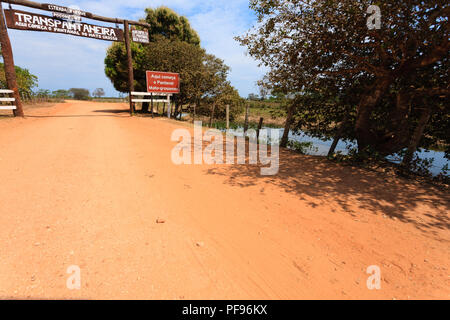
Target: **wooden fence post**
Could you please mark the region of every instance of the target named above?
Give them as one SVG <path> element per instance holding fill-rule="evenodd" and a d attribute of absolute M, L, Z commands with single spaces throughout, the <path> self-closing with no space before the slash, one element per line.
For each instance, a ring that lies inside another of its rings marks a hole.
<path fill-rule="evenodd" d="M 257 141 L 259 141 L 260 132 L 262 128 L 264 118 L 263 120 L 262 116 L 259 121 L 257 132 Z"/>
<path fill-rule="evenodd" d="M 248 131 L 249 119 L 249 104 L 247 104 L 246 107 L 245 117 L 244 130 L 244 134 Z"/>
<path fill-rule="evenodd" d="M 14 92 L 13 96 L 15 99 L 16 109 L 12 111 L 14 111 L 14 116 L 24 117 L 23 108 L 21 98 L 19 93 L 13 55 L 12 48 L 6 26 L 5 19 L 1 2 L 0 3 L 0 12 L 1 10 L 0 19 L 0 39 L 1 49 L 3 57 L 4 62 L 5 76 L 8 88 Z"/>
<path fill-rule="evenodd" d="M 226 105 L 226 128 L 228 131 L 230 124 L 230 106 L 228 105 Z"/>
<path fill-rule="evenodd" d="M 213 104 L 212 107 L 210 118 L 209 122 L 209 126 L 211 129 L 213 122 L 215 110 L 215 104 Z"/>
<path fill-rule="evenodd" d="M 129 95 L 130 99 L 130 115 L 132 116 L 134 113 L 134 105 L 132 101 L 131 92 L 135 91 L 134 90 L 134 77 L 132 59 L 132 54 L 130 37 L 129 24 L 129 23 L 126 19 L 124 22 L 124 35 L 127 54 L 128 70 Z"/>
<path fill-rule="evenodd" d="M 153 97 L 153 93 L 151 93 L 151 108 L 152 118 L 154 118 L 154 108 Z"/>

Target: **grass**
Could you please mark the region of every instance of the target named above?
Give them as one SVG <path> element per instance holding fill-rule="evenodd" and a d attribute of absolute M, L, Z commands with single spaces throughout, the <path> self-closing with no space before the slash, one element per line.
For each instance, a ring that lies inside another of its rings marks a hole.
<path fill-rule="evenodd" d="M 263 126 L 267 127 L 280 128 L 284 127 L 286 116 L 286 111 L 282 108 L 281 104 L 277 102 L 259 101 L 249 101 L 248 104 L 250 105 L 249 112 L 249 124 L 253 124 L 256 128 L 261 117 L 264 118 L 264 122 Z M 245 114 L 242 114 L 237 120 L 238 123 L 244 123 L 245 119 Z"/>
<path fill-rule="evenodd" d="M 92 98 L 89 100 L 95 102 L 108 103 L 128 103 L 128 102 L 127 98 L 108 97 L 103 97 L 105 98 Z"/>

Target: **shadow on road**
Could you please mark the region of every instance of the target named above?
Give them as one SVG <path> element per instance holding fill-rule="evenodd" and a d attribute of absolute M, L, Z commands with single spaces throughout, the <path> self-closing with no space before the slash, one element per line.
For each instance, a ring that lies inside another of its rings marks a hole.
<path fill-rule="evenodd" d="M 100 110 L 95 110 L 92 112 L 101 113 L 119 114 L 123 114 L 124 113 L 129 114 L 130 112 L 130 110 L 128 109 L 102 109 Z"/>
<path fill-rule="evenodd" d="M 265 183 L 280 187 L 289 193 L 293 194 L 306 201 L 312 209 L 328 202 L 335 202 L 342 209 L 353 217 L 359 217 L 358 208 L 364 209 L 376 215 L 382 215 L 415 225 L 418 229 L 437 236 L 438 230 L 450 230 L 450 220 L 448 214 L 450 210 L 450 198 L 447 192 L 430 185 L 421 184 L 398 177 L 359 168 L 337 164 L 320 157 L 305 156 L 285 150 L 280 150 L 280 169 L 278 174 L 274 176 L 260 176 L 260 166 L 252 165 L 237 165 L 216 167 L 207 170 L 207 174 L 224 176 L 227 184 L 244 188 L 254 186 L 260 186 Z M 304 196 L 312 197 L 315 201 L 307 200 Z M 260 192 L 265 192 L 263 187 Z"/>
<path fill-rule="evenodd" d="M 92 114 L 86 113 L 88 114 L 58 115 L 28 115 L 25 117 L 30 118 L 67 118 L 88 117 L 120 117 L 129 116 L 129 110 L 119 109 L 102 109 L 100 110 L 94 110 L 91 112 L 95 113 L 99 113 L 97 114 Z"/>

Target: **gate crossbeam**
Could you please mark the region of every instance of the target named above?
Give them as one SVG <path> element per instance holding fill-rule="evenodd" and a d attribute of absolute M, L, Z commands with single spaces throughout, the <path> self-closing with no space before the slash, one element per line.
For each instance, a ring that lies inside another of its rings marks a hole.
<path fill-rule="evenodd" d="M 150 25 L 144 22 L 128 20 L 116 18 L 103 17 L 103 16 L 96 15 L 91 13 L 91 16 L 87 18 L 90 19 L 95 20 L 112 23 L 123 24 L 127 21 L 128 21 L 128 23 L 132 25 L 136 25 L 148 28 L 152 27 Z M 33 1 L 23 0 L 6 0 L 1 2 L 19 5 L 47 11 L 53 11 L 49 9 L 45 5 Z"/>

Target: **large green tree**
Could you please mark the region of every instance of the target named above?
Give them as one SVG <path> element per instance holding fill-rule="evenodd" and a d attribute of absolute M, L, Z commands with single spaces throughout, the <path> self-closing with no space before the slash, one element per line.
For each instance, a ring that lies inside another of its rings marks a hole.
<path fill-rule="evenodd" d="M 149 31 L 151 40 L 149 44 L 142 44 L 132 43 L 133 66 L 135 81 L 134 85 L 137 91 L 146 91 L 146 70 L 152 70 L 179 73 L 181 81 L 180 86 L 180 94 L 174 95 L 175 107 L 175 115 L 178 114 L 179 106 L 190 104 L 201 105 L 202 102 L 218 100 L 226 86 L 229 67 L 225 66 L 224 61 L 206 53 L 200 46 L 200 40 L 196 32 L 191 28 L 187 19 L 178 15 L 168 8 L 162 7 L 157 9 L 146 9 L 147 16 L 145 21 L 152 26 Z M 122 43 L 114 43 L 108 50 L 105 60 L 105 73 L 111 80 L 117 91 L 128 92 L 127 57 L 125 47 Z M 148 111 L 148 103 L 143 103 L 143 111 Z"/>
<path fill-rule="evenodd" d="M 380 2 L 356 0 L 333 1 L 323 0 L 286 1 L 276 0 L 253 0 L 249 2 L 259 17 L 259 26 L 238 40 L 247 47 L 250 54 L 270 68 L 268 79 L 272 86 L 301 96 L 299 108 L 302 114 L 303 125 L 317 126 L 322 124 L 326 131 L 332 129 L 337 133 L 340 122 L 346 129 L 343 135 L 356 137 L 360 151 L 374 151 L 382 155 L 392 154 L 412 145 L 413 140 L 424 140 L 420 132 L 433 132 L 425 129 L 438 114 L 448 123 L 448 106 L 443 108 L 444 99 L 448 97 L 448 79 L 446 58 L 449 50 L 449 6 L 447 1 L 430 0 L 426 1 L 386 1 Z M 377 4 L 381 10 L 381 25 L 379 29 L 367 28 L 371 13 L 367 13 L 369 5 Z M 434 137 L 434 142 L 442 138 L 441 134 Z M 421 137 L 414 139 L 415 132 Z"/>
<path fill-rule="evenodd" d="M 176 12 L 166 7 L 160 7 L 155 9 L 149 8 L 146 9 L 146 15 L 145 22 L 151 26 L 149 30 L 150 39 L 154 41 L 161 36 L 171 40 L 177 40 L 198 46 L 200 46 L 200 39 L 196 31 L 192 29 L 187 18 L 183 16 L 179 16 Z"/>
<path fill-rule="evenodd" d="M 183 42 L 199 48 L 200 40 L 196 32 L 191 28 L 187 19 L 178 15 L 173 11 L 165 7 L 161 7 L 156 9 L 146 8 L 147 17 L 143 20 L 153 26 L 149 29 L 150 39 L 153 42 L 149 45 L 131 42 L 131 47 L 135 82 L 134 84 L 137 91 L 146 91 L 146 85 L 145 72 L 148 65 L 149 47 L 155 48 L 154 42 L 161 42 L 161 45 L 166 45 L 170 41 L 174 41 Z M 120 42 L 115 42 L 108 49 L 105 61 L 105 73 L 112 83 L 115 89 L 120 92 L 128 92 L 128 74 L 127 55 L 124 43 Z M 161 58 L 170 59 L 169 53 Z M 168 71 L 166 70 L 157 70 L 160 71 Z M 169 41 L 162 41 L 165 39 Z"/>
<path fill-rule="evenodd" d="M 88 89 L 80 88 L 73 88 L 69 89 L 69 91 L 70 95 L 76 100 L 89 100 L 90 96 L 90 92 Z"/>
<path fill-rule="evenodd" d="M 155 36 L 154 41 L 145 47 L 145 53 L 144 60 L 141 62 L 144 69 L 137 71 L 139 77 L 145 77 L 145 70 L 156 70 L 166 72 L 175 72 L 180 74 L 180 93 L 173 96 L 178 111 L 178 105 L 183 105 L 195 100 L 201 93 L 201 81 L 204 64 L 203 64 L 206 53 L 203 49 L 199 47 L 180 40 L 170 40 L 161 36 Z"/>

